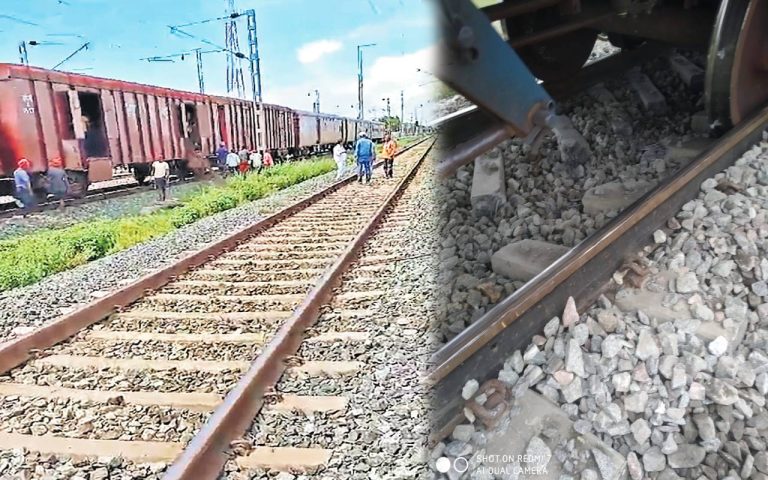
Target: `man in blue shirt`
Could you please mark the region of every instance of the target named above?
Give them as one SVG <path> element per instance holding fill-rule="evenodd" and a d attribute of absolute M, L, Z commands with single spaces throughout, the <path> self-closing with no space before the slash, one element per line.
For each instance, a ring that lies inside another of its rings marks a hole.
<path fill-rule="evenodd" d="M 26 217 L 30 210 L 33 208 L 35 199 L 32 189 L 30 174 L 26 171 L 32 167 L 26 158 L 23 158 L 18 161 L 18 167 L 14 172 L 15 196 L 22 205 L 22 216 Z"/>
<path fill-rule="evenodd" d="M 375 149 L 372 141 L 368 137 L 366 132 L 361 132 L 359 136 L 360 137 L 355 146 L 355 155 L 358 166 L 358 182 L 362 183 L 364 174 L 366 179 L 366 183 L 370 183 L 371 179 L 371 166 L 376 157 Z"/>
<path fill-rule="evenodd" d="M 219 148 L 216 153 L 217 157 L 217 166 L 222 174 L 226 172 L 227 166 L 227 155 L 230 153 L 226 147 L 225 142 L 221 142 Z"/>

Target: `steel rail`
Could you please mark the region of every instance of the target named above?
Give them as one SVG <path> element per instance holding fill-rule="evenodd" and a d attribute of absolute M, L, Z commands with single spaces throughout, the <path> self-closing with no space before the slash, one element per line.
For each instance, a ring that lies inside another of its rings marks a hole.
<path fill-rule="evenodd" d="M 98 190 L 89 191 L 83 198 L 65 198 L 65 205 L 70 206 L 79 206 L 98 201 L 112 199 L 153 190 L 151 185 L 142 185 L 128 183 L 96 189 Z M 0 205 L 0 218 L 6 218 L 18 214 L 21 209 L 14 203 L 5 203 Z M 60 204 L 56 201 L 46 201 L 36 205 L 36 212 L 52 210 L 56 209 Z M 175 179 L 170 185 L 177 185 L 180 181 Z"/>
<path fill-rule="evenodd" d="M 145 291 L 158 289 L 171 281 L 176 277 L 232 249 L 249 238 L 275 225 L 355 180 L 355 176 L 350 176 L 261 220 L 211 244 L 189 254 L 172 263 L 72 312 L 42 326 L 31 332 L 0 344 L 0 375 L 30 359 L 33 351 L 47 348 L 64 340 L 113 313 L 145 296 Z M 401 155 L 429 139 L 428 137 L 401 150 L 397 155 Z M 382 165 L 379 161 L 375 166 Z"/>
<path fill-rule="evenodd" d="M 570 250 L 562 257 L 492 309 L 434 354 L 430 360 L 430 370 L 426 380 L 434 389 L 433 403 L 435 423 L 432 430 L 432 440 L 443 438 L 463 417 L 460 391 L 468 379 L 476 379 L 481 383 L 497 373 L 510 353 L 517 349 L 524 348 L 552 317 L 560 316 L 567 298 L 572 296 L 581 309 L 594 302 L 624 258 L 649 243 L 652 232 L 680 210 L 683 204 L 697 196 L 700 183 L 731 165 L 752 145 L 759 141 L 768 123 L 768 106 L 732 130 L 677 173 L 665 180 L 602 228 Z"/>
<path fill-rule="evenodd" d="M 242 435 L 262 408 L 265 393 L 275 386 L 287 367 L 284 360 L 297 352 L 303 340 L 303 335 L 307 328 L 314 324 L 320 314 L 320 308 L 332 298 L 334 289 L 341 284 L 343 276 L 358 257 L 363 247 L 394 203 L 400 198 L 434 145 L 433 141 L 385 200 L 370 220 L 334 263 L 327 269 L 303 302 L 285 322 L 216 410 L 209 420 L 192 440 L 164 476 L 164 480 L 186 480 L 217 479 L 228 458 L 227 449 L 231 442 Z"/>

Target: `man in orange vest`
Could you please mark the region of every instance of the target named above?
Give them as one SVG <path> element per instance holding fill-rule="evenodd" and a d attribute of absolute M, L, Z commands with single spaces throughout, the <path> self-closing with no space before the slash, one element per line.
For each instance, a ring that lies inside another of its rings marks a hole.
<path fill-rule="evenodd" d="M 390 133 L 385 136 L 385 142 L 383 147 L 384 169 L 385 174 L 386 178 L 393 178 L 393 164 L 395 155 L 397 151 L 397 143 L 391 135 Z"/>

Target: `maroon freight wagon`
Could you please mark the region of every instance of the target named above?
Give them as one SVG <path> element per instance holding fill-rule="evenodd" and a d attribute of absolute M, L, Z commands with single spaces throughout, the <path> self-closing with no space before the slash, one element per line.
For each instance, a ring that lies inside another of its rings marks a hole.
<path fill-rule="evenodd" d="M 12 188 L 12 174 L 18 160 L 25 156 L 31 163 L 35 185 L 40 186 L 42 175 L 47 169 L 48 160 L 59 156 L 78 190 L 84 191 L 88 183 L 111 179 L 115 166 L 129 166 L 140 182 L 149 174 L 151 162 L 157 158 L 173 161 L 182 168 L 187 154 L 184 145 L 192 145 L 196 151 L 205 155 L 213 154 L 221 141 L 232 147 L 255 148 L 265 140 L 258 137 L 254 104 L 245 100 L 207 95 L 13 64 L 0 64 L 0 195 L 9 194 Z"/>

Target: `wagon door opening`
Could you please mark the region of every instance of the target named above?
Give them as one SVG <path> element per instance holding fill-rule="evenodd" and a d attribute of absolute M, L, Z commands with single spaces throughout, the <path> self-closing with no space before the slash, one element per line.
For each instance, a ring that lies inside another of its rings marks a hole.
<path fill-rule="evenodd" d="M 184 138 L 188 138 L 194 146 L 195 149 L 202 149 L 199 124 L 197 116 L 197 111 L 194 104 L 184 103 L 179 106 L 179 111 L 180 131 L 184 132 L 183 134 Z"/>
<path fill-rule="evenodd" d="M 109 157 L 109 147 L 106 132 L 103 111 L 100 97 L 97 93 L 83 92 L 78 92 L 81 118 L 85 137 L 83 143 L 83 152 L 87 158 L 95 157 L 100 158 Z"/>
<path fill-rule="evenodd" d="M 217 109 L 219 133 L 222 143 L 223 141 L 228 149 L 233 149 L 236 147 L 232 144 L 230 144 L 230 140 L 226 126 L 227 126 L 226 111 L 224 106 L 220 105 L 216 107 Z"/>

